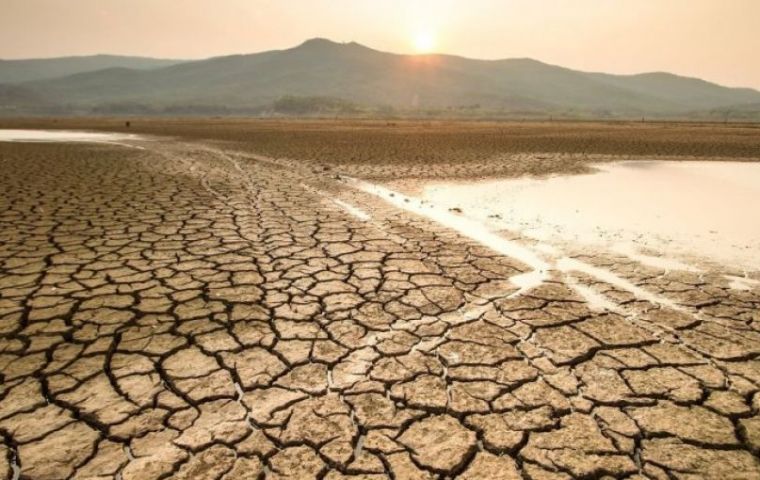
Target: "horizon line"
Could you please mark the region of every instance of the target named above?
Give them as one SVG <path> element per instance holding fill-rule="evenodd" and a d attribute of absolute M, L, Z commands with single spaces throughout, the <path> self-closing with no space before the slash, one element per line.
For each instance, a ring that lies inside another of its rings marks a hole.
<path fill-rule="evenodd" d="M 753 90 L 760 93 L 760 85 L 756 87 L 743 85 L 729 85 L 688 74 L 683 74 L 662 70 L 650 70 L 631 73 L 613 73 L 606 71 L 577 69 L 567 66 L 551 63 L 532 57 L 479 58 L 443 52 L 415 53 L 402 53 L 383 50 L 379 50 L 354 40 L 346 41 L 338 41 L 325 37 L 316 36 L 307 39 L 294 46 L 283 48 L 255 51 L 232 53 L 226 53 L 200 57 L 182 58 L 159 57 L 133 53 L 115 53 L 69 54 L 45 57 L 26 57 L 12 58 L 0 57 L 0 62 L 29 61 L 40 61 L 100 57 L 111 57 L 134 58 L 182 63 L 199 62 L 220 58 L 239 56 L 248 56 L 272 52 L 282 52 L 299 48 L 310 42 L 321 41 L 340 46 L 356 45 L 376 52 L 407 57 L 427 57 L 438 56 L 459 58 L 474 61 L 491 62 L 521 60 L 527 60 L 540 63 L 544 65 L 570 70 L 582 73 L 611 75 L 615 76 L 630 77 L 645 75 L 660 74 L 672 75 L 677 77 L 702 81 L 730 89 L 744 89 Z"/>

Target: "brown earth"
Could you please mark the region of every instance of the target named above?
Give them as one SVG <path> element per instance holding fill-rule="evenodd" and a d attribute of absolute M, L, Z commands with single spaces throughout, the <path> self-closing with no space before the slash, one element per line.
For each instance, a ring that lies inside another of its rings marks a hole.
<path fill-rule="evenodd" d="M 656 303 L 574 272 L 572 279 L 615 300 L 615 311 L 596 311 L 558 274 L 537 288 L 522 293 L 508 278 L 531 269 L 427 220 L 405 213 L 334 178 L 337 174 L 392 179 L 407 175 L 458 176 L 574 171 L 586 162 L 572 144 L 587 154 L 651 155 L 760 158 L 760 141 L 753 127 L 724 126 L 588 124 L 528 125 L 469 124 L 421 125 L 286 123 L 134 120 L 130 131 L 177 136 L 175 140 L 131 142 L 145 150 L 110 145 L 0 144 L 0 478 L 51 479 L 226 479 L 436 479 L 759 479 L 760 473 L 760 289 L 734 290 L 720 272 L 691 273 L 659 270 L 602 252 L 581 252 L 575 258 L 610 271 L 667 302 Z M 372 216 L 368 221 L 353 215 L 333 199 L 359 206 Z M 97 125 L 91 119 L 47 124 L 81 129 Z M 544 151 L 553 154 L 548 166 L 534 167 Z M 38 120 L 13 125 L 45 126 Z"/>
<path fill-rule="evenodd" d="M 234 149 L 279 158 L 295 159 L 323 168 L 338 168 L 345 174 L 375 179 L 418 178 L 436 178 L 535 175 L 582 172 L 589 161 L 603 161 L 611 159 L 720 159 L 760 160 L 760 124 L 589 122 L 512 122 L 285 120 L 130 118 L 130 128 L 125 128 L 125 119 L 64 118 L 60 119 L 0 119 L 0 128 L 58 128 L 99 130 L 173 136 L 188 140 L 223 141 L 225 149 Z"/>

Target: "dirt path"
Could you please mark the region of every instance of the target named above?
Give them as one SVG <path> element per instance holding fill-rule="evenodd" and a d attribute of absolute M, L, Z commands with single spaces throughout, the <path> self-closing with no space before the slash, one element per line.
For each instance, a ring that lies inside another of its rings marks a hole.
<path fill-rule="evenodd" d="M 666 271 L 611 254 L 577 252 L 562 271 L 552 270 L 528 289 L 519 283 L 537 267 L 493 248 L 349 184 L 338 172 L 200 143 L 151 143 L 143 150 L 113 146 L 0 144 L 0 450 L 0 478 L 238 479 L 251 478 L 471 479 L 670 478 L 752 479 L 760 477 L 760 289 L 752 283 L 739 289 L 719 273 Z M 588 303 L 596 293 L 608 300 L 601 304 Z"/>

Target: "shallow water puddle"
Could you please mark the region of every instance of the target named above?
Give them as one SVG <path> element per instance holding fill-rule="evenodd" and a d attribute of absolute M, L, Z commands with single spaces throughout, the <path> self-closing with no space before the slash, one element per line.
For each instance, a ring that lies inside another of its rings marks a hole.
<path fill-rule="evenodd" d="M 579 282 L 574 276 L 566 276 L 565 280 L 568 286 L 569 286 L 583 298 L 592 310 L 601 311 L 609 311 L 624 314 L 624 310 L 614 302 L 604 295 L 598 292 L 592 288 Z"/>
<path fill-rule="evenodd" d="M 760 286 L 760 281 L 752 279 L 727 275 L 726 278 L 730 282 L 728 287 L 737 290 L 742 290 L 746 291 L 750 290 L 755 287 Z"/>
<path fill-rule="evenodd" d="M 640 299 L 665 306 L 674 309 L 680 309 L 680 307 L 666 298 L 656 295 L 605 269 L 591 265 L 573 258 L 563 257 L 556 262 L 557 268 L 566 273 L 578 272 L 583 273 L 620 289 L 631 293 Z M 581 291 L 578 292 L 589 301 L 588 295 Z"/>
<path fill-rule="evenodd" d="M 48 142 L 71 142 L 102 143 L 116 144 L 134 147 L 133 145 L 128 145 L 119 143 L 128 140 L 135 140 L 140 138 L 138 135 L 121 133 L 89 132 L 84 131 L 62 130 L 40 130 L 18 129 L 0 129 L 0 141 L 11 142 L 31 142 L 35 143 Z"/>
<path fill-rule="evenodd" d="M 667 256 L 701 257 L 737 269 L 760 270 L 760 163 L 729 162 L 632 161 L 598 165 L 599 172 L 587 175 L 559 176 L 546 179 L 513 179 L 460 183 L 434 183 L 424 187 L 420 199 L 436 205 L 460 211 L 462 216 L 493 228 L 504 228 L 547 242 L 605 245 L 638 261 L 672 269 L 690 269 L 694 268 L 674 260 L 638 254 L 639 249 L 653 250 Z"/>
<path fill-rule="evenodd" d="M 697 267 L 675 259 L 670 255 L 683 255 L 691 259 L 702 258 L 740 270 L 760 270 L 760 223 L 754 219 L 754 212 L 760 211 L 760 164 L 688 162 L 624 162 L 604 166 L 599 173 L 579 176 L 458 183 L 437 183 L 424 186 L 421 197 L 406 196 L 386 187 L 355 179 L 347 179 L 353 187 L 376 196 L 397 207 L 425 217 L 460 233 L 497 252 L 526 264 L 532 270 L 509 278 L 520 289 L 510 296 L 521 295 L 551 278 L 551 272 L 556 272 L 595 309 L 615 311 L 614 301 L 574 280 L 574 273 L 582 273 L 647 301 L 677 310 L 682 308 L 668 299 L 652 293 L 607 270 L 567 256 L 562 250 L 569 244 L 577 248 L 587 243 L 628 257 L 640 263 L 664 270 L 700 271 Z M 536 245 L 528 246 L 506 237 L 510 231 L 540 240 Z M 754 285 L 732 276 L 732 288 L 747 289 Z"/>
<path fill-rule="evenodd" d="M 549 278 L 551 266 L 536 252 L 504 237 L 476 219 L 452 213 L 441 207 L 415 198 L 406 196 L 385 187 L 356 179 L 350 179 L 350 183 L 358 189 L 376 196 L 397 207 L 420 215 L 452 229 L 464 236 L 470 238 L 500 254 L 513 258 L 530 267 L 532 271 L 527 272 L 513 276 L 509 279 L 521 289 L 515 295 L 533 288 L 539 285 Z"/>
<path fill-rule="evenodd" d="M 364 211 L 357 207 L 339 199 L 332 199 L 333 203 L 334 203 L 346 211 L 353 216 L 362 221 L 367 221 L 371 219 L 370 215 Z"/>
<path fill-rule="evenodd" d="M 502 254 L 515 258 L 537 270 L 547 270 L 549 267 L 546 262 L 529 249 L 517 243 L 504 238 L 476 220 L 449 212 L 435 205 L 404 195 L 382 186 L 359 180 L 352 180 L 353 185 L 361 190 L 380 197 L 398 207 L 424 216 L 455 230 L 464 235 L 477 241 Z"/>

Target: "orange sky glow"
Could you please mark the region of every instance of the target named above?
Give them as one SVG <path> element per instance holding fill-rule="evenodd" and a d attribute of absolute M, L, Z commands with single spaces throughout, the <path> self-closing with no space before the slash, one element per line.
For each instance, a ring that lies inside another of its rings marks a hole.
<path fill-rule="evenodd" d="M 620 73 L 663 71 L 702 78 L 730 86 L 760 87 L 760 0 L 424 0 L 136 0 L 0 0 L 0 59 L 112 53 L 170 58 L 195 58 L 287 48 L 313 37 L 325 37 L 337 41 L 355 41 L 380 50 L 402 53 L 442 52 L 484 59 L 527 57 L 576 69 Z"/>

